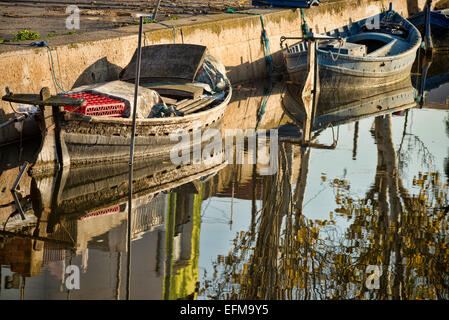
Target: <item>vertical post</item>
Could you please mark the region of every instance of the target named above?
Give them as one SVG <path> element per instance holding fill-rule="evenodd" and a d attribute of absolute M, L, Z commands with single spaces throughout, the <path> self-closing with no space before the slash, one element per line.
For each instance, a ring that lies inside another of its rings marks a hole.
<path fill-rule="evenodd" d="M 305 117 L 303 133 L 303 142 L 306 143 L 310 141 L 310 138 L 313 121 L 314 111 L 317 99 L 317 96 L 319 89 L 318 83 L 319 79 L 318 74 L 318 64 L 316 60 L 317 44 L 316 40 L 312 35 L 308 42 L 308 73 L 302 92 L 302 98 L 304 105 Z"/>
<path fill-rule="evenodd" d="M 320 90 L 319 71 L 318 56 L 317 57 L 318 47 L 318 42 L 319 41 L 315 40 L 314 45 L 314 57 L 313 66 L 314 70 L 313 87 L 313 96 L 312 113 L 311 126 L 310 130 L 312 130 L 313 122 L 314 117 L 315 119 L 316 113 L 316 108 L 318 103 L 318 99 Z"/>
<path fill-rule="evenodd" d="M 432 0 L 427 0 L 426 4 L 425 19 L 425 43 L 426 55 L 431 54 L 433 49 L 433 45 L 431 35 L 431 22 L 430 24 L 431 16 L 431 6 Z"/>
<path fill-rule="evenodd" d="M 356 160 L 357 152 L 357 144 L 359 128 L 359 121 L 356 121 L 355 124 L 354 132 L 353 143 L 353 150 L 352 159 L 355 160 Z"/>
<path fill-rule="evenodd" d="M 116 295 L 115 299 L 118 300 L 120 300 L 120 295 L 121 287 L 120 289 L 121 279 L 121 271 L 122 257 L 122 253 L 120 252 L 118 252 L 117 263 L 117 270 L 116 289 Z"/>
<path fill-rule="evenodd" d="M 427 74 L 432 62 L 431 56 L 425 56 L 420 67 L 422 68 L 421 75 L 421 79 L 418 92 L 420 97 L 419 104 L 420 108 L 422 108 L 425 102 L 425 94 L 426 96 L 425 90 L 425 86 L 427 78 Z"/>
<path fill-rule="evenodd" d="M 158 0 L 155 8 L 154 11 L 152 18 L 154 20 L 156 20 L 156 16 L 158 11 L 158 9 L 160 5 L 161 0 Z"/>
<path fill-rule="evenodd" d="M 232 231 L 233 218 L 234 210 L 234 198 L 235 186 L 235 182 L 233 178 L 232 184 L 231 199 L 231 209 L 230 226 L 230 231 Z"/>
<path fill-rule="evenodd" d="M 29 164 L 26 160 L 20 170 L 19 174 L 11 189 L 11 192 L 18 211 L 20 215 L 22 220 L 26 219 L 21 205 L 20 200 L 17 195 L 17 190 L 20 182 L 23 176 L 29 165 Z"/>
<path fill-rule="evenodd" d="M 140 76 L 141 62 L 141 44 L 143 25 L 143 16 L 140 16 L 139 25 L 138 45 L 137 56 L 136 76 L 135 83 L 134 103 L 133 107 L 132 126 L 132 130 L 130 148 L 129 173 L 128 205 L 127 237 L 127 282 L 126 299 L 129 300 L 130 298 L 130 288 L 131 246 L 132 206 L 132 194 L 133 172 L 134 151 L 135 143 L 136 112 L 138 100 L 138 92 Z"/>

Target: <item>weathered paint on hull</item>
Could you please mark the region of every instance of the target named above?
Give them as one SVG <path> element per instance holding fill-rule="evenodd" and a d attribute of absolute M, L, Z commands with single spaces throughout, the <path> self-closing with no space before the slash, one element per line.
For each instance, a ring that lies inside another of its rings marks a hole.
<path fill-rule="evenodd" d="M 418 29 L 394 11 L 386 11 L 376 16 L 362 20 L 332 31 L 327 32 L 325 36 L 342 38 L 349 43 L 360 43 L 373 41 L 384 42 L 383 46 L 369 50 L 366 46 L 366 53 L 359 53 L 340 52 L 340 48 L 334 47 L 339 52 L 333 52 L 325 46 L 318 48 L 316 53 L 319 70 L 320 88 L 367 88 L 393 84 L 404 79 L 409 75 L 422 39 Z M 307 75 L 306 70 L 309 43 L 303 41 L 286 48 L 282 51 L 291 81 L 299 85 L 303 84 Z M 386 25 L 402 24 L 403 36 L 394 34 L 385 29 L 380 28 L 371 30 L 364 30 L 368 19 L 378 18 L 380 23 L 385 20 Z M 344 50 L 344 45 L 340 44 Z"/>
<path fill-rule="evenodd" d="M 378 59 L 371 61 L 356 60 L 349 57 L 340 56 L 335 63 L 327 54 L 323 54 L 318 51 L 317 59 L 319 67 L 320 87 L 327 88 L 335 88 L 339 87 L 352 88 L 367 88 L 393 84 L 401 81 L 409 76 L 416 57 L 416 50 L 410 54 L 399 59 L 392 57 L 389 59 Z M 285 59 L 288 72 L 291 81 L 299 85 L 303 85 L 306 77 L 307 65 L 307 54 L 303 53 L 285 55 Z"/>
<path fill-rule="evenodd" d="M 112 125 L 106 122 L 102 123 L 94 122 L 83 123 L 79 121 L 74 120 L 67 122 L 62 133 L 69 155 L 71 165 L 118 161 L 128 161 L 129 157 L 132 127 L 130 123 Z M 168 124 L 159 123 L 149 126 L 139 125 L 139 121 L 136 126 L 135 149 L 135 158 L 152 157 L 169 152 L 172 147 L 180 141 L 170 141 L 170 134 L 180 129 L 185 131 L 190 134 L 190 140 L 193 141 L 192 134 L 193 130 L 204 130 L 210 128 L 219 128 L 224 114 L 225 108 L 221 107 L 205 117 L 198 116 L 188 121 L 181 121 Z M 194 127 L 194 121 L 200 122 L 200 127 Z M 102 130 L 105 134 L 99 134 Z"/>
<path fill-rule="evenodd" d="M 414 59 L 395 71 L 386 73 L 372 72 L 359 72 L 355 70 L 347 69 L 344 70 L 340 69 L 338 70 L 329 66 L 323 65 L 319 65 L 319 79 L 321 88 L 370 88 L 393 84 L 401 81 L 409 77 L 413 64 Z M 306 67 L 300 67 L 289 73 L 290 80 L 298 85 L 303 85 L 306 77 Z M 376 64 L 373 64 L 372 67 L 367 67 L 366 70 L 373 70 Z"/>
<path fill-rule="evenodd" d="M 331 125 L 333 126 L 355 121 L 364 118 L 377 116 L 409 108 L 416 106 L 415 97 L 415 92 L 409 75 L 408 79 L 389 87 L 383 86 L 376 89 L 340 90 L 342 91 L 330 90 L 321 90 L 318 99 L 316 114 L 313 123 L 313 130 L 323 129 Z M 283 98 L 283 107 L 286 112 L 297 124 L 302 125 L 305 117 L 303 110 L 303 105 L 300 98 L 301 87 L 294 85 L 289 85 L 287 91 Z"/>
<path fill-rule="evenodd" d="M 129 160 L 132 125 L 132 119 L 97 117 L 91 117 L 75 113 L 63 112 L 56 116 L 56 126 L 52 129 L 48 130 L 43 140 L 41 151 L 32 169 L 34 175 L 52 172 L 62 166 L 71 166 L 96 164 L 125 161 Z M 208 110 L 181 117 L 158 118 L 148 119 L 137 119 L 136 124 L 135 151 L 135 159 L 149 158 L 168 153 L 179 141 L 170 141 L 170 134 L 178 130 L 185 130 L 189 135 L 191 149 L 194 144 L 192 136 L 195 129 L 203 131 L 210 128 L 219 128 L 227 106 L 233 93 L 231 87 L 227 96 L 222 103 Z M 60 151 L 56 150 L 59 143 Z"/>

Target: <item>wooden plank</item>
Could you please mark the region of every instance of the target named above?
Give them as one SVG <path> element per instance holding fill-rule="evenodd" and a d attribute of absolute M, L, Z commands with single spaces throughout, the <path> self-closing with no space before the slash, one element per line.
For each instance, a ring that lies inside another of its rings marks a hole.
<path fill-rule="evenodd" d="M 191 100 L 189 99 L 185 99 L 178 101 L 175 106 L 177 108 L 181 107 L 190 103 Z"/>
<path fill-rule="evenodd" d="M 204 90 L 203 88 L 197 86 L 180 84 L 153 84 L 145 84 L 144 87 L 152 89 L 156 91 L 161 95 L 172 98 L 177 97 L 191 99 L 195 99 L 202 95 Z"/>
<path fill-rule="evenodd" d="M 216 100 L 214 99 L 207 99 L 203 100 L 198 104 L 196 106 L 190 107 L 186 110 L 184 111 L 184 115 L 193 113 L 204 108 L 209 105 Z"/>
<path fill-rule="evenodd" d="M 84 99 L 77 99 L 69 97 L 59 96 L 52 96 L 48 99 L 42 100 L 40 94 L 11 94 L 9 95 L 2 96 L 2 100 L 11 102 L 29 104 L 29 105 L 62 106 L 82 106 L 87 103 Z"/>
<path fill-rule="evenodd" d="M 189 102 L 184 104 L 185 105 L 179 106 L 178 105 L 177 110 L 183 112 L 187 111 L 188 109 L 197 105 L 203 101 L 205 99 L 199 98 L 193 100 L 189 100 Z"/>
<path fill-rule="evenodd" d="M 197 102 L 198 101 L 202 99 L 200 98 L 196 98 L 198 99 L 185 99 L 181 101 L 181 102 L 176 105 L 175 106 L 176 110 L 180 111 L 187 107 L 188 106 L 192 104 Z"/>
<path fill-rule="evenodd" d="M 172 81 L 169 79 L 181 79 L 185 82 L 192 82 L 196 75 L 204 60 L 207 47 L 199 45 L 189 44 L 165 44 L 161 45 L 155 45 L 143 47 L 142 50 L 141 79 L 150 79 L 154 78 L 163 79 L 167 79 L 164 81 Z M 129 64 L 124 68 L 120 74 L 120 79 L 126 81 L 135 79 L 136 66 L 137 60 L 137 50 L 133 56 Z"/>

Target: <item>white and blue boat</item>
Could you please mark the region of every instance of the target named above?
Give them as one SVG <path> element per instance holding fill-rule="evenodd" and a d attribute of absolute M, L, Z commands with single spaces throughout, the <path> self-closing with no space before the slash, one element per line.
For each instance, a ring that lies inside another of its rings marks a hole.
<path fill-rule="evenodd" d="M 389 10 L 376 15 L 320 35 L 321 38 L 326 37 L 339 38 L 320 41 L 317 47 L 316 57 L 319 68 L 319 82 L 321 88 L 338 88 L 342 87 L 349 88 L 366 88 L 393 84 L 409 77 L 416 54 L 422 40 L 420 33 L 416 27 L 392 9 L 391 3 Z M 308 71 L 308 43 L 307 39 L 290 46 L 286 45 L 283 51 L 286 67 L 291 81 L 296 84 L 304 84 Z"/>

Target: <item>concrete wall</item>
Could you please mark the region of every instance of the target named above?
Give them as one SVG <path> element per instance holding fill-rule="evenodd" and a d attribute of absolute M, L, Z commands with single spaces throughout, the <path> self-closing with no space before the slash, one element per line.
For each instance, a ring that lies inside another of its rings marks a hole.
<path fill-rule="evenodd" d="M 167 43 L 193 43 L 207 45 L 210 52 L 223 62 L 233 83 L 265 77 L 266 73 L 264 51 L 261 42 L 261 24 L 259 16 L 244 14 L 218 14 L 220 15 L 196 16 L 187 19 L 165 22 L 175 29 L 156 24 L 144 24 L 144 45 Z M 79 34 L 51 38 L 47 43 L 51 46 L 56 77 L 65 90 L 81 85 L 116 79 L 120 71 L 129 61 L 137 45 L 137 25 L 123 28 Z M 14 92 L 37 93 L 44 86 L 48 86 L 54 94 L 58 91 L 53 81 L 50 56 L 46 48 L 29 48 L 10 46 L 0 46 L 0 90 L 7 86 Z M 328 3 L 306 10 L 308 25 L 316 31 L 321 32 L 345 25 L 351 20 L 355 21 L 376 13 L 387 7 L 390 0 L 347 0 Z M 270 42 L 270 48 L 275 57 L 276 64 L 282 65 L 279 43 L 280 36 L 298 36 L 301 32 L 300 10 L 258 9 L 250 12 L 262 13 L 265 26 Z M 416 11 L 424 5 L 425 0 L 392 0 L 395 10 L 406 16 Z M 8 140 L 16 140 L 20 137 L 14 126 L 0 131 L 0 144 Z M 13 111 L 8 103 L 0 102 L 0 123 L 6 120 Z"/>

